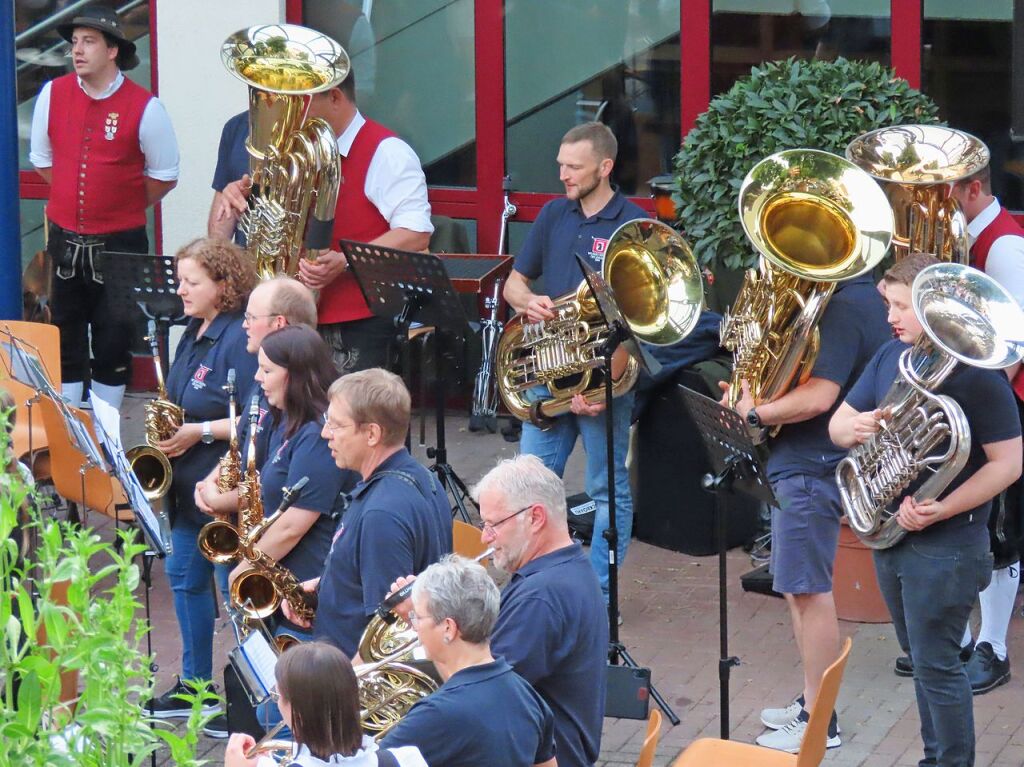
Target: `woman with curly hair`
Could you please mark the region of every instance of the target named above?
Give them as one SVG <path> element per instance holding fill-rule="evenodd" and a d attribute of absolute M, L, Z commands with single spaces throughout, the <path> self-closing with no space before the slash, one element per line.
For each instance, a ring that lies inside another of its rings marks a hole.
<path fill-rule="evenodd" d="M 215 567 L 203 557 L 196 543 L 199 530 L 209 519 L 196 507 L 193 496 L 196 483 L 208 474 L 224 452 L 229 435 L 227 381 L 228 371 L 234 368 L 237 381 L 252 381 L 257 365 L 255 356 L 247 352 L 242 311 L 258 277 L 244 250 L 227 241 L 201 238 L 186 245 L 174 256 L 180 295 L 189 322 L 179 343 L 166 382 L 169 399 L 184 409 L 184 421 L 170 438 L 156 444 L 172 461 L 173 477 L 168 499 L 171 523 L 173 552 L 167 559 L 166 569 L 182 640 L 182 673 L 176 684 L 164 694 L 145 704 L 156 718 L 188 717 L 192 706 L 175 696 L 191 691 L 192 683 L 212 679 L 212 648 L 215 608 L 211 578 Z M 204 710 L 214 714 L 218 706 L 207 706 Z"/>

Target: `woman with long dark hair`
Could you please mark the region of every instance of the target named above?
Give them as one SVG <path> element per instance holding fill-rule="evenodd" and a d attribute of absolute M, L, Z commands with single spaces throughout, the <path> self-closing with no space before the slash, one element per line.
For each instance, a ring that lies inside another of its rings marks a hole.
<path fill-rule="evenodd" d="M 279 658 L 275 670 L 277 684 L 275 695 L 284 720 L 290 727 L 295 741 L 290 764 L 300 767 L 321 767 L 337 765 L 347 767 L 427 767 L 417 748 L 408 746 L 381 751 L 373 740 L 361 730 L 358 684 L 351 662 L 341 651 L 328 643 L 310 642 L 290 649 Z M 245 753 L 257 743 L 251 735 L 235 734 L 227 745 L 224 767 L 273 767 L 277 764 L 269 756 L 246 758 Z"/>

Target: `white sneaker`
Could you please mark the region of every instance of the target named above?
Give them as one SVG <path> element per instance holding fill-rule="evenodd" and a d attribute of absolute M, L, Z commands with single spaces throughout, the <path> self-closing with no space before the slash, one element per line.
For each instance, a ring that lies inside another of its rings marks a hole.
<path fill-rule="evenodd" d="M 778 730 L 761 735 L 756 740 L 757 745 L 790 753 L 798 753 L 809 722 L 803 717 L 799 717 Z M 836 748 L 841 745 L 837 721 L 834 714 L 829 724 L 826 742 L 826 749 Z"/>
<path fill-rule="evenodd" d="M 802 694 L 785 708 L 767 708 L 762 710 L 760 716 L 761 721 L 764 726 L 773 730 L 779 730 L 796 720 L 802 710 L 804 701 Z"/>

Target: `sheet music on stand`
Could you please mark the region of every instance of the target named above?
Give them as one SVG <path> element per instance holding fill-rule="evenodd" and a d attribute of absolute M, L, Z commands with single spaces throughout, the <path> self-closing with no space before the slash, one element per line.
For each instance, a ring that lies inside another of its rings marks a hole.
<path fill-rule="evenodd" d="M 244 620 L 237 609 L 228 604 L 227 608 L 237 640 L 237 646 L 229 651 L 228 660 L 237 673 L 243 688 L 253 706 L 257 706 L 268 699 L 272 690 L 276 688 L 276 664 L 280 653 L 269 630 L 263 620 L 259 618 L 249 621 L 251 629 L 247 635 L 243 637 L 238 623 Z"/>
<path fill-rule="evenodd" d="M 112 472 L 122 485 L 148 544 L 158 558 L 163 558 L 172 553 L 169 521 L 164 511 L 154 512 L 137 477 L 132 470 L 124 451 L 120 436 L 120 416 L 117 410 L 94 394 L 89 394 L 94 412 L 94 425 L 107 454 Z"/>

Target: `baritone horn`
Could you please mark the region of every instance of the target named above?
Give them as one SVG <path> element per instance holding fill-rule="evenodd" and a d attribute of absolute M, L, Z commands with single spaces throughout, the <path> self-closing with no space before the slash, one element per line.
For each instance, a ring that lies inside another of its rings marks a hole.
<path fill-rule="evenodd" d="M 591 405 L 604 400 L 602 347 L 608 335 L 608 327 L 585 279 L 576 290 L 554 300 L 555 319 L 532 323 L 521 313 L 507 322 L 497 348 L 497 387 L 508 410 L 520 420 L 528 420 L 543 428 L 553 418 L 568 412 L 573 395 L 582 394 Z M 614 295 L 618 308 L 637 339 L 652 345 L 670 345 L 684 338 L 695 326 L 703 308 L 703 285 L 701 271 L 689 245 L 674 229 L 654 219 L 637 219 L 621 225 L 608 241 L 601 274 Z M 639 364 L 630 356 L 624 373 L 613 384 L 613 397 L 630 391 L 639 373 Z M 539 386 L 546 386 L 552 398 L 532 403 L 526 392 Z"/>
<path fill-rule="evenodd" d="M 913 252 L 932 253 L 941 260 L 968 264 L 970 245 L 965 214 L 957 200 L 952 197 L 953 185 L 988 166 L 990 157 L 989 150 L 981 140 L 965 132 L 939 125 L 900 125 L 875 130 L 855 138 L 846 149 L 846 157 L 874 177 L 885 191 L 895 215 L 894 253 L 897 260 Z"/>
<path fill-rule="evenodd" d="M 808 149 L 792 149 L 772 155 L 753 166 L 742 184 L 738 204 L 742 227 L 761 257 L 759 269 L 748 270 L 732 308 L 724 314 L 720 328 L 721 345 L 733 353 L 734 365 L 726 401 L 734 408 L 741 396 L 741 383 L 746 380 L 756 404 L 774 400 L 808 378 L 819 350 L 818 324 L 839 282 L 867 273 L 884 258 L 892 237 L 894 216 L 881 189 L 868 174 L 849 161 L 831 153 Z M 759 441 L 766 436 L 762 431 L 755 436 Z"/>
<path fill-rule="evenodd" d="M 341 177 L 340 156 L 334 131 L 323 118 L 306 119 L 312 96 L 338 86 L 348 75 L 351 67 L 348 55 L 336 41 L 314 30 L 293 24 L 255 26 L 233 33 L 221 46 L 221 59 L 228 71 L 248 85 L 250 134 L 246 145 L 249 153 L 252 188 L 249 207 L 238 223 L 247 238 L 247 249 L 253 254 L 260 277 L 267 278 L 279 273 L 295 275 L 302 252 L 315 259 L 318 250 L 329 247 Z"/>

